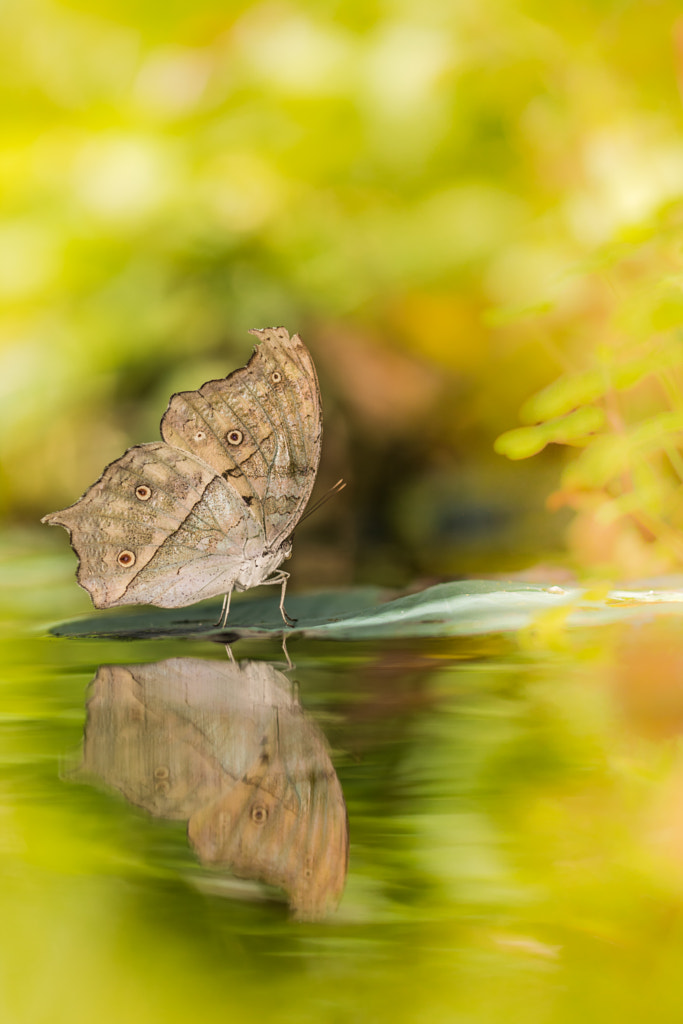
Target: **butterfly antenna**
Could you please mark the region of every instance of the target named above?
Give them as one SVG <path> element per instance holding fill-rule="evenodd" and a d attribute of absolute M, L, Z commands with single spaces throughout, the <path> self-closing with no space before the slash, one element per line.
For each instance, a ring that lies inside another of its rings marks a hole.
<path fill-rule="evenodd" d="M 337 494 L 346 487 L 346 481 L 340 478 L 321 498 L 317 500 L 315 504 L 306 509 L 299 522 L 302 522 L 311 515 L 318 511 L 322 505 L 328 501 L 333 495 Z"/>

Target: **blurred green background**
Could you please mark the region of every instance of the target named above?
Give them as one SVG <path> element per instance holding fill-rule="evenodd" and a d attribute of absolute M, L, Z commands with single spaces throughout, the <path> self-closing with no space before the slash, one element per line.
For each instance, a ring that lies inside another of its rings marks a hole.
<path fill-rule="evenodd" d="M 57 640 L 45 627 L 89 608 L 64 533 L 38 526 L 40 516 L 74 501 L 128 445 L 154 440 L 170 393 L 225 374 L 249 358 L 249 327 L 280 324 L 302 333 L 320 372 L 326 426 L 318 493 L 343 475 L 350 486 L 297 530 L 293 584 L 301 588 L 359 581 L 387 584 L 534 567 L 536 574 L 639 577 L 683 566 L 683 246 L 683 23 L 674 0 L 364 0 L 254 3 L 7 0 L 0 7 L 0 422 L 1 426 L 0 679 L 0 1018 L 10 1024 L 209 1019 L 353 1022 L 575 1024 L 576 1020 L 681 1021 L 683 650 L 677 621 L 571 631 L 560 613 L 506 638 L 291 645 L 303 708 L 327 735 L 349 812 L 351 843 L 348 883 L 338 916 L 321 925 L 292 925 L 282 904 L 225 899 L 210 891 L 180 822 L 155 821 L 108 792 L 73 783 L 68 768 L 80 758 L 88 685 L 100 665 L 196 656 L 223 660 L 222 647 L 183 641 Z M 242 641 L 236 657 L 281 657 L 275 644 Z"/>
<path fill-rule="evenodd" d="M 543 506 L 570 454 L 555 446 L 530 462 L 510 462 L 492 450 L 496 436 L 518 424 L 518 410 L 531 395 L 563 374 L 580 374 L 638 354 L 654 333 L 675 329 L 683 308 L 678 206 L 683 184 L 683 113 L 678 82 L 677 3 L 472 0 L 221 3 L 5 0 L 1 40 L 0 415 L 2 426 L 2 511 L 9 524 L 34 524 L 42 514 L 72 502 L 127 445 L 155 439 L 168 396 L 243 365 L 251 350 L 247 328 L 278 323 L 300 332 L 312 351 L 322 380 L 326 434 L 320 486 L 347 476 L 350 488 L 310 522 L 297 578 L 323 583 L 361 577 L 391 582 L 485 568 L 518 568 L 561 547 L 570 511 L 550 515 Z M 605 562 L 625 571 L 650 568 L 647 529 L 640 525 L 635 539 L 622 529 Z M 579 565 L 610 546 L 593 522 L 570 542 L 570 556 Z M 637 422 L 653 414 L 640 397 L 633 414 Z M 670 552 L 651 561 L 656 568 L 681 558 Z"/>

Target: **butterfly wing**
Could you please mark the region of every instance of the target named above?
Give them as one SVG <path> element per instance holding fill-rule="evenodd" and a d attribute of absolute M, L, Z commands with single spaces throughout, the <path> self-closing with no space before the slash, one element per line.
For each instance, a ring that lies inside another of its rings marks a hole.
<path fill-rule="evenodd" d="M 246 559 L 262 549 L 262 535 L 258 522 L 248 514 L 238 494 L 225 486 L 212 469 L 181 450 L 160 442 L 130 448 L 123 457 L 109 465 L 96 483 L 71 507 L 44 517 L 43 522 L 66 527 L 79 561 L 77 580 L 90 594 L 96 609 L 117 605 L 147 603 L 165 607 L 180 607 L 228 591 Z"/>
<path fill-rule="evenodd" d="M 301 715 L 294 716 L 281 712 L 278 732 L 283 744 L 273 736 L 263 738 L 261 756 L 234 786 L 211 803 L 195 812 L 188 822 L 188 834 L 201 860 L 228 867 L 238 877 L 256 879 L 283 889 L 296 916 L 305 920 L 318 919 L 337 906 L 343 891 L 348 863 L 348 821 L 341 786 L 331 763 L 324 740 L 315 726 Z"/>
<path fill-rule="evenodd" d="M 319 918 L 337 905 L 343 891 L 347 868 L 348 835 L 345 805 L 337 777 L 319 774 L 311 777 L 307 802 L 301 806 L 281 774 L 276 770 L 259 784 L 245 780 L 238 782 L 222 797 L 193 814 L 188 825 L 189 836 L 201 860 L 227 867 L 238 877 L 256 879 L 285 890 L 295 915 L 307 920 Z"/>
<path fill-rule="evenodd" d="M 98 780 L 123 794 L 128 801 L 159 817 L 187 820 L 191 814 L 234 784 L 216 757 L 203 732 L 178 710 L 154 699 L 145 685 L 150 666 L 105 665 L 100 667 L 89 689 L 82 761 L 77 769 L 69 773 L 69 778 L 85 781 Z"/>
<path fill-rule="evenodd" d="M 240 496 L 261 524 L 266 546 L 273 548 L 289 536 L 301 515 L 312 490 L 320 457 L 322 429 L 319 386 L 311 356 L 297 335 L 290 336 L 284 327 L 251 331 L 262 339 L 247 365 L 231 373 L 227 378 L 206 383 L 197 391 L 179 393 L 173 396 L 161 424 L 162 437 L 168 443 L 191 453 L 212 467 Z"/>
<path fill-rule="evenodd" d="M 82 761 L 78 768 L 69 770 L 67 777 L 84 781 L 98 780 L 122 793 L 127 800 L 159 817 L 188 819 L 195 812 L 219 798 L 239 780 L 262 748 L 262 734 L 280 713 L 299 707 L 291 682 L 269 663 L 216 661 L 194 658 L 176 658 L 154 663 L 100 666 L 89 687 Z"/>

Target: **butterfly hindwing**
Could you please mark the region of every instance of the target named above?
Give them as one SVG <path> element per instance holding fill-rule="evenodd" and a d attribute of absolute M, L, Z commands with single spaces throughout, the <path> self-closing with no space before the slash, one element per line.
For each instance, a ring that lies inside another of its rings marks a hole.
<path fill-rule="evenodd" d="M 214 477 L 207 486 L 200 500 L 178 529 L 163 542 L 150 561 L 132 581 L 119 603 L 149 603 L 164 607 L 182 607 L 197 601 L 225 593 L 233 588 L 237 579 L 251 566 L 256 564 L 264 545 L 263 533 L 259 523 L 249 512 L 238 493 L 226 487 L 220 478 Z"/>
<path fill-rule="evenodd" d="M 73 549 L 79 557 L 78 581 L 91 595 L 95 607 L 102 608 L 125 602 L 126 590 L 170 536 L 176 532 L 196 508 L 213 476 L 212 471 L 182 451 L 158 442 L 132 447 L 119 459 L 107 466 L 99 480 L 71 507 L 44 517 L 43 522 L 64 526 L 69 532 Z"/>
<path fill-rule="evenodd" d="M 187 820 L 194 810 L 233 784 L 198 728 L 180 711 L 154 700 L 147 683 L 151 675 L 164 674 L 164 663 L 157 665 L 102 665 L 89 687 L 82 763 L 68 775 L 72 778 L 100 781 L 123 794 L 128 801 L 158 817 Z"/>

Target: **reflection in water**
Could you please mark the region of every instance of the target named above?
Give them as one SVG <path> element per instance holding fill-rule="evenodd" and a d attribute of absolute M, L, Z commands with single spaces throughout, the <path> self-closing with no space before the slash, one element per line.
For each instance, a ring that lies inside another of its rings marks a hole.
<path fill-rule="evenodd" d="M 93 681 L 87 707 L 83 760 L 79 774 L 95 776 L 119 790 L 131 802 L 159 817 L 188 820 L 188 836 L 201 862 L 220 865 L 239 877 L 260 880 L 284 889 L 296 918 L 317 919 L 338 905 L 345 882 L 348 854 L 348 829 L 344 797 L 320 728 L 304 714 L 288 678 L 264 662 L 226 663 L 184 657 L 151 664 L 101 667 Z"/>

